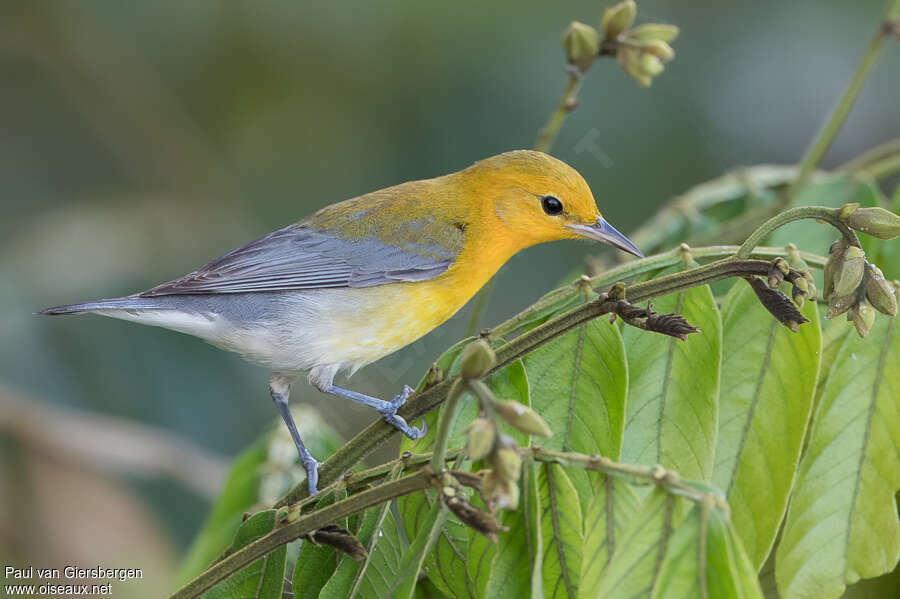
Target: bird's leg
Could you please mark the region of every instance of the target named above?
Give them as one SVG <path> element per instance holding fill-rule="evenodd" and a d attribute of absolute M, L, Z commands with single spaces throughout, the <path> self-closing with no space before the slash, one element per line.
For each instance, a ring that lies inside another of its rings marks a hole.
<path fill-rule="evenodd" d="M 400 393 L 394 396 L 391 401 L 386 401 L 353 391 L 332 385 L 328 385 L 321 390 L 326 393 L 342 397 L 374 409 L 379 412 L 386 421 L 412 440 L 420 439 L 426 434 L 427 428 L 423 420 L 421 429 L 410 425 L 401 417 L 396 412 L 405 402 L 408 397 L 414 390 L 406 384 Z"/>
<path fill-rule="evenodd" d="M 317 492 L 318 471 L 319 462 L 308 451 L 299 434 L 288 405 L 290 388 L 290 382 L 283 377 L 274 374 L 269 383 L 270 394 L 282 418 L 290 433 L 298 452 L 300 460 L 307 474 L 308 489 L 311 496 Z"/>

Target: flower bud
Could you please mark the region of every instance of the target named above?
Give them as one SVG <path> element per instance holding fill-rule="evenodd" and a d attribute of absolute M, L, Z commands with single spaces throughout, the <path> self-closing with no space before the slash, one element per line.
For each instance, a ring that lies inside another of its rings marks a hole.
<path fill-rule="evenodd" d="M 779 269 L 773 265 L 769 270 L 767 278 L 767 283 L 769 287 L 774 289 L 778 287 L 783 282 L 784 278 L 784 273 Z"/>
<path fill-rule="evenodd" d="M 779 256 L 774 259 L 772 263 L 774 268 L 778 269 L 783 275 L 788 275 L 790 272 L 790 266 L 787 261 L 783 258 Z"/>
<path fill-rule="evenodd" d="M 645 42 L 656 41 L 660 41 L 668 44 L 675 40 L 679 33 L 679 28 L 673 25 L 665 24 L 648 23 L 636 27 L 629 32 L 629 37 L 636 40 Z"/>
<path fill-rule="evenodd" d="M 562 44 L 569 64 L 574 65 L 582 74 L 588 69 L 598 55 L 599 49 L 599 34 L 593 27 L 577 21 L 573 21 L 564 32 Z"/>
<path fill-rule="evenodd" d="M 894 316 L 897 314 L 898 304 L 893 286 L 885 279 L 881 270 L 874 265 L 870 265 L 865 282 L 865 291 L 866 297 L 873 307 L 880 312 L 889 316 Z"/>
<path fill-rule="evenodd" d="M 487 504 L 507 509 L 514 510 L 518 508 L 519 500 L 519 486 L 514 482 L 502 479 L 495 471 L 488 471 L 484 477 L 481 486 L 481 493 L 482 497 Z"/>
<path fill-rule="evenodd" d="M 900 235 L 900 216 L 883 208 L 878 207 L 858 208 L 843 219 L 848 226 L 859 231 L 881 239 L 891 239 Z"/>
<path fill-rule="evenodd" d="M 632 0 L 625 0 L 606 9 L 603 13 L 601 20 L 601 25 L 606 39 L 611 39 L 616 37 L 631 26 L 636 16 L 636 3 Z"/>
<path fill-rule="evenodd" d="M 845 240 L 841 239 L 833 242 L 829 249 L 829 256 L 824 267 L 823 274 L 824 280 L 823 297 L 826 301 L 833 295 L 834 287 L 834 280 L 838 267 L 842 260 L 844 250 L 847 246 Z"/>
<path fill-rule="evenodd" d="M 664 66 L 661 60 L 656 56 L 649 53 L 644 53 L 641 58 L 641 68 L 643 72 L 651 77 L 658 75 L 664 70 Z"/>
<path fill-rule="evenodd" d="M 799 286 L 794 286 L 792 289 L 792 299 L 797 306 L 797 307 L 802 309 L 803 305 L 804 305 L 806 292 L 800 289 Z"/>
<path fill-rule="evenodd" d="M 655 56 L 664 61 L 668 61 L 674 58 L 674 49 L 667 43 L 660 40 L 651 40 L 644 43 L 643 46 L 646 52 Z"/>
<path fill-rule="evenodd" d="M 859 208 L 860 204 L 856 202 L 844 204 L 839 210 L 838 213 L 838 217 L 843 220 L 845 219 L 856 210 Z"/>
<path fill-rule="evenodd" d="M 491 461 L 495 471 L 501 480 L 518 481 L 521 467 L 521 458 L 516 450 L 510 447 L 503 447 L 496 452 L 492 457 Z"/>
<path fill-rule="evenodd" d="M 852 295 L 840 296 L 833 294 L 829 300 L 828 308 L 825 317 L 827 319 L 831 319 L 848 311 L 856 303 L 856 295 L 854 292 Z"/>
<path fill-rule="evenodd" d="M 467 442 L 466 446 L 468 456 L 472 461 L 482 459 L 488 455 L 492 449 L 494 445 L 496 437 L 496 428 L 494 424 L 491 420 L 484 418 L 476 418 L 466 427 L 467 433 Z"/>
<path fill-rule="evenodd" d="M 843 261 L 838 265 L 834 275 L 834 294 L 838 296 L 845 296 L 854 293 L 861 283 L 865 272 L 866 263 L 863 251 L 859 247 L 852 246 L 843 251 Z"/>
<path fill-rule="evenodd" d="M 807 281 L 807 285 L 808 288 L 806 296 L 810 298 L 810 300 L 815 302 L 818 301 L 818 291 L 816 287 L 812 281 Z"/>
<path fill-rule="evenodd" d="M 466 346 L 461 355 L 461 373 L 464 379 L 478 379 L 486 375 L 496 363 L 496 357 L 494 351 L 484 339 L 480 339 Z"/>
<path fill-rule="evenodd" d="M 543 437 L 552 437 L 552 431 L 538 414 L 538 413 L 529 407 L 516 401 L 507 400 L 494 402 L 494 407 L 498 415 L 502 417 L 508 424 L 520 431 L 527 434 Z"/>
<path fill-rule="evenodd" d="M 874 323 L 875 315 L 875 311 L 871 308 L 867 302 L 863 301 L 856 304 L 850 312 L 851 319 L 860 337 L 865 338 L 869 332 Z"/>
<path fill-rule="evenodd" d="M 616 57 L 618 63 L 625 73 L 636 81 L 642 86 L 647 87 L 651 84 L 652 78 L 643 71 L 641 64 L 641 50 L 632 47 L 624 46 L 618 50 Z"/>

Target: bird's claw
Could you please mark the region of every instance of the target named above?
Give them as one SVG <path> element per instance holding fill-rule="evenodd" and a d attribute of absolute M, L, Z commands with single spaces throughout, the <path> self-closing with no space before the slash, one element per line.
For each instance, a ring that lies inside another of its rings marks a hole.
<path fill-rule="evenodd" d="M 404 405 L 410 395 L 410 394 L 414 393 L 414 389 L 408 385 L 404 385 L 400 393 L 393 396 L 392 400 L 388 402 L 391 407 L 396 414 L 396 410 L 403 405 Z"/>

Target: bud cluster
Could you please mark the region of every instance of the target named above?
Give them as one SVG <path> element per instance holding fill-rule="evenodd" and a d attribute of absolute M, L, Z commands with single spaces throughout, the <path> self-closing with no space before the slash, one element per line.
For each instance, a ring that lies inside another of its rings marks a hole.
<path fill-rule="evenodd" d="M 808 297 L 816 302 L 818 291 L 814 284 L 812 274 L 805 268 L 792 268 L 784 258 L 776 257 L 773 261 L 767 276 L 768 288 L 776 290 L 785 280 L 792 285 L 791 300 L 801 309 Z M 794 251 L 797 249 L 791 246 L 788 251 Z"/>
<path fill-rule="evenodd" d="M 496 356 L 486 340 L 482 339 L 472 343 L 463 350 L 460 364 L 461 380 L 456 384 L 469 390 L 477 396 L 481 407 L 480 415 L 466 427 L 466 452 L 472 461 L 485 460 L 492 468 L 481 473 L 481 494 L 487 506 L 516 509 L 519 499 L 519 482 L 521 467 L 521 458 L 515 440 L 499 432 L 498 417 L 517 430 L 529 435 L 550 437 L 553 433 L 536 411 L 516 401 L 496 399 L 489 387 L 480 380 L 496 365 Z"/>
<path fill-rule="evenodd" d="M 845 240 L 841 239 L 832 244 L 824 271 L 824 282 L 823 297 L 828 303 L 826 318 L 833 318 L 846 312 L 848 321 L 853 323 L 860 337 L 866 337 L 873 324 L 876 310 L 890 316 L 896 315 L 898 306 L 893 285 L 887 281 L 879 268 L 867 262 L 861 248 L 849 245 Z M 851 219 L 852 215 L 863 210 L 877 210 L 875 209 L 854 209 L 846 216 L 840 215 L 850 227 L 850 222 L 861 223 L 859 219 Z M 869 223 L 870 230 L 874 226 L 866 215 L 876 214 L 871 211 L 859 216 Z M 874 228 L 878 233 L 885 233 L 885 229 L 879 225 Z M 846 206 L 840 211 L 845 213 Z"/>
<path fill-rule="evenodd" d="M 664 71 L 664 63 L 674 58 L 674 51 L 670 45 L 680 31 L 673 25 L 650 23 L 631 28 L 636 14 L 636 6 L 633 0 L 625 0 L 605 10 L 602 18 L 603 46 L 615 49 L 616 59 L 623 71 L 644 87 L 650 86 L 653 78 Z"/>
<path fill-rule="evenodd" d="M 579 75 L 584 73 L 599 55 L 614 56 L 624 72 L 645 87 L 650 85 L 653 78 L 664 70 L 664 63 L 674 58 L 674 51 L 670 45 L 680 32 L 677 27 L 665 24 L 649 23 L 632 28 L 636 14 L 635 0 L 625 0 L 605 9 L 601 19 L 601 32 L 579 21 L 573 21 L 564 32 L 563 45 L 569 65 Z"/>

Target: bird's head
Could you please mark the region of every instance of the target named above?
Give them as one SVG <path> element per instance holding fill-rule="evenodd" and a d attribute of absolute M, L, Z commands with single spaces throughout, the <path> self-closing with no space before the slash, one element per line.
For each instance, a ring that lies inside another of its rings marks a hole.
<path fill-rule="evenodd" d="M 541 152 L 524 150 L 504 153 L 478 162 L 461 172 L 468 192 L 486 202 L 483 217 L 499 228 L 519 250 L 543 242 L 565 239 L 585 238 L 600 241 L 637 256 L 643 257 L 639 249 L 626 237 L 614 228 L 602 217 L 589 187 L 582 176 L 567 164 Z"/>

